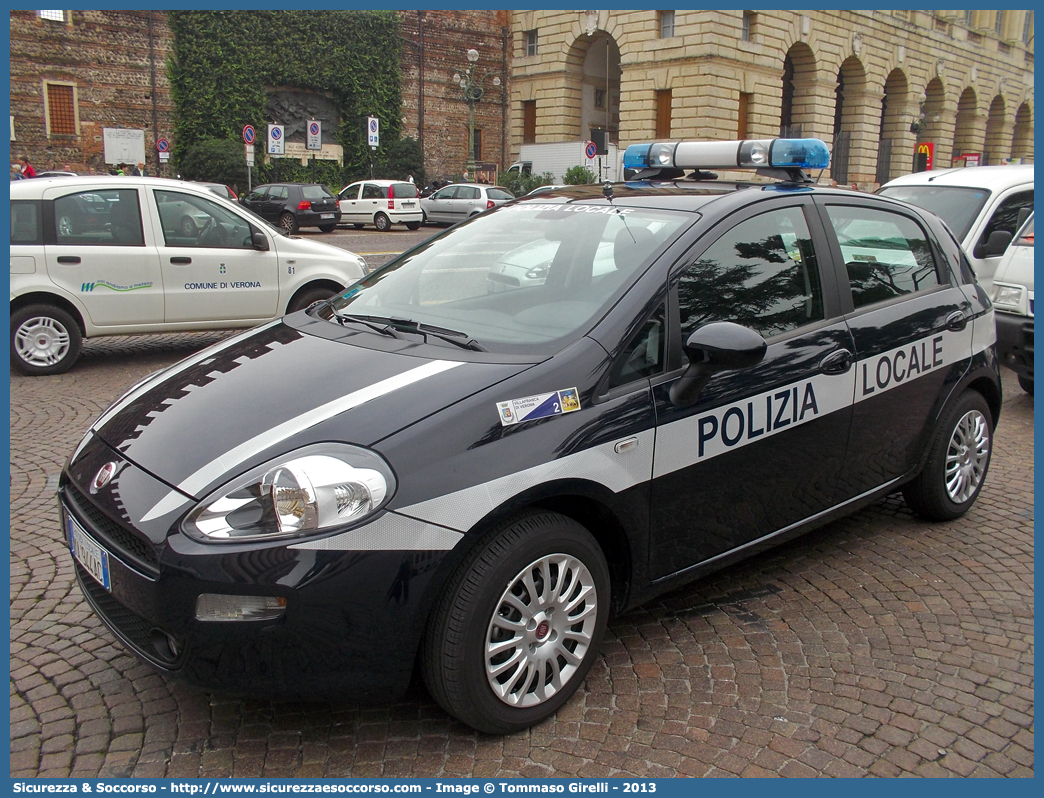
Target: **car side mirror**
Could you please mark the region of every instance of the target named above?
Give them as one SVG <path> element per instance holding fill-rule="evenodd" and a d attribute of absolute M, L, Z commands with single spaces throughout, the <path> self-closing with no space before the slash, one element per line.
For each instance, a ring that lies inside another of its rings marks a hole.
<path fill-rule="evenodd" d="M 1033 206 L 1024 206 L 1019 210 L 1017 219 L 1016 230 L 1020 228 L 1033 212 Z"/>
<path fill-rule="evenodd" d="M 978 247 L 978 252 L 974 253 L 977 258 L 985 258 L 994 257 L 1002 255 L 1010 243 L 1013 237 L 1011 232 L 1000 230 L 995 230 L 990 235 L 987 241 Z"/>
<path fill-rule="evenodd" d="M 686 407 L 695 403 L 711 377 L 720 372 L 751 367 L 761 362 L 767 349 L 767 343 L 761 334 L 733 322 L 714 322 L 698 328 L 689 337 L 684 346 L 684 350 L 689 360 L 689 365 L 685 372 L 670 388 L 670 400 L 675 406 Z"/>
<path fill-rule="evenodd" d="M 252 236 L 252 241 L 254 249 L 261 251 L 269 251 L 269 243 L 266 235 L 261 232 L 254 232 Z"/>

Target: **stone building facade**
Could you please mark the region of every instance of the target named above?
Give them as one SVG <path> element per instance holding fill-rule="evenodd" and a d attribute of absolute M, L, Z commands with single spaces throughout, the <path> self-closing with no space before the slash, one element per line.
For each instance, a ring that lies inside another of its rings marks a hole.
<path fill-rule="evenodd" d="M 403 135 L 417 138 L 422 145 L 428 178 L 460 175 L 468 159 L 468 105 L 459 86 L 452 82 L 452 76 L 468 66 L 466 52 L 473 47 L 480 55 L 475 67 L 483 77 L 483 96 L 475 106 L 476 161 L 504 166 L 507 155 L 508 80 L 510 61 L 510 11 L 427 11 L 399 11 L 404 44 L 401 58 L 403 113 Z M 493 86 L 493 77 L 501 78 L 501 86 Z"/>
<path fill-rule="evenodd" d="M 592 129 L 607 128 L 609 139 L 622 145 L 659 138 L 738 139 L 791 135 L 820 138 L 831 144 L 833 178 L 867 189 L 914 169 L 916 151 L 931 149 L 935 168 L 956 165 L 1033 159 L 1033 11 L 636 11 L 529 11 L 512 13 L 511 154 L 517 154 L 521 144 L 592 138 Z"/>
<path fill-rule="evenodd" d="M 171 51 L 171 36 L 163 11 L 60 11 L 10 11 L 10 111 L 12 118 L 11 156 L 26 154 L 37 170 L 105 171 L 103 137 L 104 128 L 121 128 L 145 131 L 145 149 L 149 167 L 158 168 L 157 137 L 170 137 L 174 111 L 165 67 Z"/>

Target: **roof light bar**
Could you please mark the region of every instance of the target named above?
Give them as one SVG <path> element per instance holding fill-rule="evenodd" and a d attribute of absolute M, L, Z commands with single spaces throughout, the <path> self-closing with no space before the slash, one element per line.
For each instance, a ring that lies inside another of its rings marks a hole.
<path fill-rule="evenodd" d="M 769 168 L 826 169 L 829 165 L 829 149 L 821 139 L 777 139 L 732 141 L 662 142 L 630 145 L 624 153 L 624 167 L 635 170 L 665 168 L 688 169 L 746 169 Z"/>

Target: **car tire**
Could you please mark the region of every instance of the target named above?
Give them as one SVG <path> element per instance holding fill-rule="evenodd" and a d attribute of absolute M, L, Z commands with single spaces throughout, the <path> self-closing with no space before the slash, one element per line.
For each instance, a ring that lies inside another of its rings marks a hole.
<path fill-rule="evenodd" d="M 279 221 L 280 228 L 285 234 L 290 235 L 296 234 L 299 230 L 298 224 L 295 218 L 292 214 L 287 212 L 281 215 Z"/>
<path fill-rule="evenodd" d="M 317 287 L 313 288 L 306 288 L 302 290 L 289 301 L 287 308 L 287 314 L 299 311 L 306 308 L 319 301 L 324 300 L 336 294 L 338 291 L 333 291 L 328 288 Z"/>
<path fill-rule="evenodd" d="M 577 522 L 556 513 L 542 512 L 511 518 L 481 538 L 455 570 L 434 609 L 426 630 L 422 655 L 422 675 L 431 695 L 447 712 L 480 731 L 499 735 L 519 731 L 543 720 L 560 708 L 581 684 L 597 655 L 609 612 L 610 582 L 605 555 L 591 534 Z M 487 653 L 490 643 L 500 650 L 491 656 Z M 529 592 L 534 585 L 542 594 L 537 596 Z"/>
<path fill-rule="evenodd" d="M 420 228 L 422 222 L 407 222 L 406 226 L 408 230 L 414 231 Z"/>
<path fill-rule="evenodd" d="M 1034 378 L 1021 375 L 1018 375 L 1018 381 L 1021 388 L 1027 393 L 1032 396 L 1034 393 Z"/>
<path fill-rule="evenodd" d="M 983 396 L 975 390 L 966 390 L 945 412 L 931 439 L 928 459 L 919 475 L 902 489 L 906 502 L 916 514 L 928 520 L 937 521 L 951 520 L 961 516 L 971 507 L 978 495 L 984 482 L 991 458 L 993 433 L 991 412 Z"/>
<path fill-rule="evenodd" d="M 428 224 L 429 222 L 426 212 L 425 213 L 422 209 L 422 219 L 421 224 L 424 225 Z"/>
<path fill-rule="evenodd" d="M 59 236 L 64 237 L 69 237 L 73 236 L 75 232 L 71 217 L 67 216 L 61 216 L 57 221 L 57 231 Z"/>
<path fill-rule="evenodd" d="M 365 225 L 363 224 L 365 223 L 353 223 L 353 227 L 356 229 L 363 229 Z"/>
<path fill-rule="evenodd" d="M 321 232 L 326 233 L 333 232 L 336 228 L 336 224 L 329 224 L 325 225 L 320 225 L 318 228 Z"/>
<path fill-rule="evenodd" d="M 11 362 L 24 373 L 34 376 L 59 374 L 69 370 L 78 358 L 81 349 L 82 339 L 79 325 L 69 313 L 55 305 L 35 304 L 18 309 L 11 317 Z"/>
<path fill-rule="evenodd" d="M 391 229 L 392 223 L 387 215 L 379 212 L 374 216 L 374 224 L 378 231 L 385 232 L 389 231 Z"/>
<path fill-rule="evenodd" d="M 197 227 L 193 219 L 189 216 L 183 216 L 180 222 L 181 233 L 183 237 L 194 239 L 198 233 Z"/>

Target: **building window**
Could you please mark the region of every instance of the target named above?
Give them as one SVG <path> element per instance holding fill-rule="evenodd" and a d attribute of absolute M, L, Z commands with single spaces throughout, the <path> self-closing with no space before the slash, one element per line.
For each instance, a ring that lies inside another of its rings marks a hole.
<path fill-rule="evenodd" d="M 737 139 L 743 140 L 748 138 L 749 128 L 749 117 L 750 107 L 753 95 L 750 93 L 741 93 L 739 95 L 737 135 Z"/>
<path fill-rule="evenodd" d="M 595 89 L 594 94 L 594 107 L 599 108 L 604 108 L 605 104 L 605 89 Z"/>
<path fill-rule="evenodd" d="M 965 24 L 970 26 L 972 22 L 972 10 L 964 10 L 963 15 L 963 20 Z"/>
<path fill-rule="evenodd" d="M 1034 11 L 1028 11 L 1024 13 L 1024 25 L 1022 35 L 1022 42 L 1025 44 L 1029 44 L 1033 34 L 1033 29 Z"/>
<path fill-rule="evenodd" d="M 654 136 L 658 139 L 669 139 L 671 135 L 672 90 L 664 90 L 656 91 L 656 116 Z"/>
<path fill-rule="evenodd" d="M 65 10 L 41 10 L 37 12 L 41 18 L 47 20 L 61 22 L 65 22 Z"/>
<path fill-rule="evenodd" d="M 530 30 L 525 32 L 526 48 L 526 56 L 533 56 L 537 55 L 537 30 Z"/>
<path fill-rule="evenodd" d="M 477 128 L 474 131 L 473 147 L 474 149 L 474 158 L 477 162 L 482 160 L 482 130 Z"/>
<path fill-rule="evenodd" d="M 1004 26 L 1005 12 L 1001 11 L 997 11 L 995 14 L 995 33 L 998 38 L 1002 37 Z"/>
<path fill-rule="evenodd" d="M 753 41 L 754 37 L 756 20 L 756 13 L 749 11 L 744 11 L 742 15 L 741 40 L 746 41 Z"/>
<path fill-rule="evenodd" d="M 660 38 L 669 38 L 675 36 L 675 11 L 659 11 L 660 33 Z"/>
<path fill-rule="evenodd" d="M 906 21 L 910 20 L 910 10 L 894 10 L 890 13 L 894 18 Z"/>
<path fill-rule="evenodd" d="M 45 83 L 45 90 L 47 130 L 47 135 L 78 135 L 78 124 L 76 108 L 75 86 L 71 84 L 59 83 Z"/>
<path fill-rule="evenodd" d="M 532 100 L 523 102 L 523 143 L 528 144 L 535 143 L 536 135 L 536 101 Z"/>

